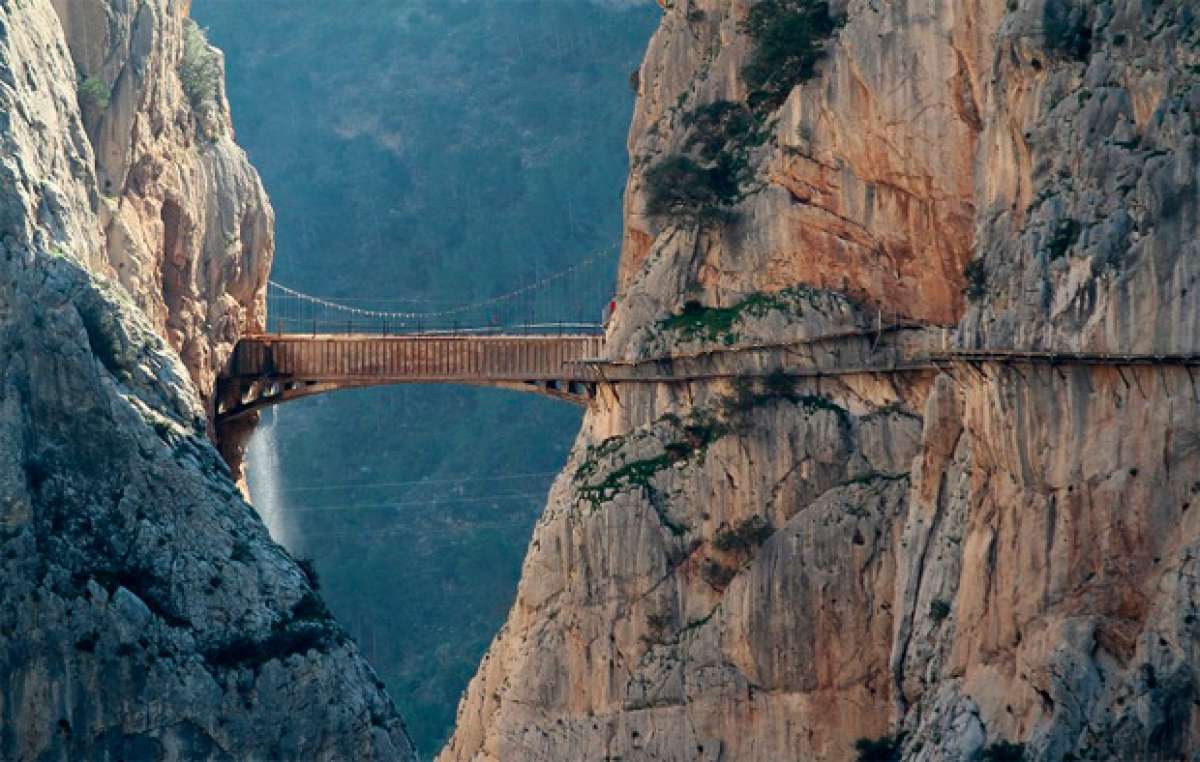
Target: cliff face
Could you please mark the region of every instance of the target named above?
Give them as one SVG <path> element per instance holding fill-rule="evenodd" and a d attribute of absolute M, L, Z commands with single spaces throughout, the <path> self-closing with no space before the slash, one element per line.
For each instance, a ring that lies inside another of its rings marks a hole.
<path fill-rule="evenodd" d="M 0 4 L 0 425 L 0 554 L 4 582 L 0 597 L 0 758 L 11 759 L 409 758 L 412 750 L 402 724 L 373 672 L 325 609 L 307 575 L 268 536 L 206 435 L 214 375 L 240 333 L 261 321 L 264 278 L 271 258 L 271 213 L 257 176 L 233 141 L 221 88 L 220 57 L 187 27 L 185 3 L 163 0 L 134 3 L 94 0 L 7 0 Z"/>
<path fill-rule="evenodd" d="M 1200 428 L 1193 375 L 1181 367 L 965 366 L 918 374 L 696 382 L 602 389 L 531 542 L 516 603 L 465 697 L 446 759 L 853 759 L 856 739 L 889 736 L 907 759 L 964 759 L 1023 742 L 1027 758 L 1181 758 L 1200 748 L 1196 635 Z M 1196 352 L 1200 15 L 1188 1 L 858 0 L 834 4 L 825 57 L 774 98 L 747 84 L 763 45 L 753 32 L 752 3 L 693 0 L 669 4 L 640 71 L 618 313 L 609 334 L 612 355 L 631 359 L 838 335 L 845 338 L 795 348 L 807 360 L 848 363 L 871 352 L 870 327 L 881 321 L 923 324 L 908 333 L 968 347 L 1079 349 L 1100 352 Z M 756 372 L 779 361 L 762 352 L 719 354 L 723 370 Z M 663 177 L 686 178 L 690 198 L 671 197 Z"/>

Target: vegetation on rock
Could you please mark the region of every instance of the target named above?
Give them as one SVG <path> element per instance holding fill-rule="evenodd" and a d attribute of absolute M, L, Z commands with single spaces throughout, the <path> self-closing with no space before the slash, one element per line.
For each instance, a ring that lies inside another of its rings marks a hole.
<path fill-rule="evenodd" d="M 1047 50 L 1075 61 L 1086 61 L 1090 55 L 1092 46 L 1092 30 L 1084 7 L 1077 6 L 1067 0 L 1050 0 L 1045 5 L 1043 12 L 1043 33 Z"/>
<path fill-rule="evenodd" d="M 755 515 L 743 520 L 733 527 L 728 527 L 719 532 L 714 538 L 713 545 L 716 549 L 725 552 L 747 552 L 761 545 L 773 534 L 775 530 L 768 520 L 760 516 Z"/>
<path fill-rule="evenodd" d="M 103 79 L 95 76 L 85 77 L 81 76 L 78 85 L 78 94 L 81 107 L 101 110 L 107 107 L 111 100 L 111 90 Z"/>
<path fill-rule="evenodd" d="M 203 120 L 214 107 L 218 98 L 222 73 L 218 53 L 209 44 L 206 31 L 190 19 L 185 20 L 182 55 L 177 69 L 182 87 L 196 115 Z"/>
<path fill-rule="evenodd" d="M 677 154 L 668 157 L 654 166 L 646 175 L 647 193 L 647 213 L 653 216 L 662 216 L 702 223 L 720 219 L 722 208 L 735 202 L 738 195 L 738 183 L 734 167 L 723 161 L 705 165 L 686 155 Z"/>
<path fill-rule="evenodd" d="M 842 23 L 830 15 L 829 4 L 823 0 L 759 0 L 751 9 L 742 28 L 754 40 L 754 49 L 742 72 L 750 92 L 750 106 L 756 110 L 773 110 L 780 106 L 794 87 L 814 75 L 816 63 L 825 55 L 825 42 Z"/>
<path fill-rule="evenodd" d="M 695 340 L 715 342 L 719 341 L 729 345 L 734 344 L 738 338 L 733 328 L 745 317 L 761 318 L 773 311 L 796 313 L 802 301 L 811 299 L 813 291 L 804 285 L 772 293 L 755 293 L 728 307 L 709 307 L 696 300 L 686 301 L 680 312 L 658 321 L 657 327 L 661 330 L 673 333 L 676 343 Z"/>
<path fill-rule="evenodd" d="M 984 261 L 978 257 L 968 262 L 963 272 L 967 282 L 964 292 L 969 300 L 980 300 L 986 295 L 987 273 Z"/>
<path fill-rule="evenodd" d="M 1025 744 L 1006 741 L 998 741 L 988 746 L 980 752 L 979 761 L 984 762 L 1022 762 L 1025 758 Z"/>
<path fill-rule="evenodd" d="M 1082 230 L 1082 225 L 1076 220 L 1067 218 L 1059 221 L 1055 226 L 1047 245 L 1048 256 L 1052 260 L 1060 258 L 1078 241 Z"/>
<path fill-rule="evenodd" d="M 902 736 L 885 735 L 875 739 L 859 738 L 854 745 L 858 753 L 857 762 L 899 762 L 901 756 Z"/>

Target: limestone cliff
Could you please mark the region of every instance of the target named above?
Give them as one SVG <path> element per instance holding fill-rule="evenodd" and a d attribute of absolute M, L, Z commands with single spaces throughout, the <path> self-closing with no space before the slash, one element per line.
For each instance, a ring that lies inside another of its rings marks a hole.
<path fill-rule="evenodd" d="M 668 4 L 638 75 L 618 313 L 609 333 L 611 355 L 628 360 L 711 352 L 725 371 L 760 372 L 760 379 L 602 388 L 530 544 L 517 601 L 465 696 L 445 759 L 854 760 L 858 739 L 872 740 L 876 759 L 1184 759 L 1200 752 L 1198 620 L 1200 420 L 1194 376 L 1184 367 L 956 366 L 937 372 L 798 379 L 767 371 L 780 357 L 737 348 L 842 337 L 791 346 L 799 361 L 844 362 L 880 351 L 869 331 L 883 321 L 965 347 L 1078 349 L 1099 352 L 1200 352 L 1196 287 L 1200 201 L 1200 12 L 1189 0 L 848 0 L 824 10 L 805 0 L 680 0 Z M 791 23 L 783 39 L 811 42 L 811 56 L 781 52 L 758 6 Z"/>
<path fill-rule="evenodd" d="M 0 11 L 0 562 L 4 582 L 0 597 L 0 759 L 411 758 L 411 743 L 382 685 L 322 604 L 308 575 L 268 536 L 207 436 L 213 378 L 241 331 L 259 324 L 272 248 L 272 215 L 259 180 L 232 138 L 218 54 L 186 18 L 187 4 L 178 0 L 1 0 Z"/>

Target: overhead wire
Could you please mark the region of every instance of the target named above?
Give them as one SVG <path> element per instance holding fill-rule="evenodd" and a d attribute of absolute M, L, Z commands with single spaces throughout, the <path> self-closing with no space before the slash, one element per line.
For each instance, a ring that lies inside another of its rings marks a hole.
<path fill-rule="evenodd" d="M 441 484 L 453 484 L 487 482 L 499 481 L 557 475 L 560 471 L 543 471 L 517 474 L 475 477 L 401 481 L 397 482 L 370 482 L 348 483 L 329 485 L 305 485 L 286 488 L 281 494 L 297 492 L 328 491 L 346 489 L 419 486 Z"/>
<path fill-rule="evenodd" d="M 288 296 L 324 308 L 362 317 L 391 320 L 424 319 L 461 315 L 474 310 L 510 301 L 534 292 L 571 275 L 615 253 L 617 245 L 610 245 L 577 262 L 565 269 L 543 277 L 512 290 L 483 299 L 440 310 L 422 311 L 401 311 L 369 309 L 354 306 L 297 290 L 273 280 L 268 281 L 269 285 Z"/>

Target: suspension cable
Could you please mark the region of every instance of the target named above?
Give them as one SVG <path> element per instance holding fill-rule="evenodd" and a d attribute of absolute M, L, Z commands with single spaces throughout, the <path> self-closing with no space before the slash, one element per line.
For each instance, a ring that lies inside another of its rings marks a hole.
<path fill-rule="evenodd" d="M 554 273 L 510 291 L 480 300 L 441 310 L 427 311 L 389 311 L 360 308 L 302 292 L 279 283 L 273 280 L 268 280 L 268 284 L 288 296 L 328 309 L 370 318 L 391 319 L 421 319 L 453 316 L 512 300 L 543 288 L 603 259 L 615 252 L 617 246 L 611 245 L 562 270 Z"/>

